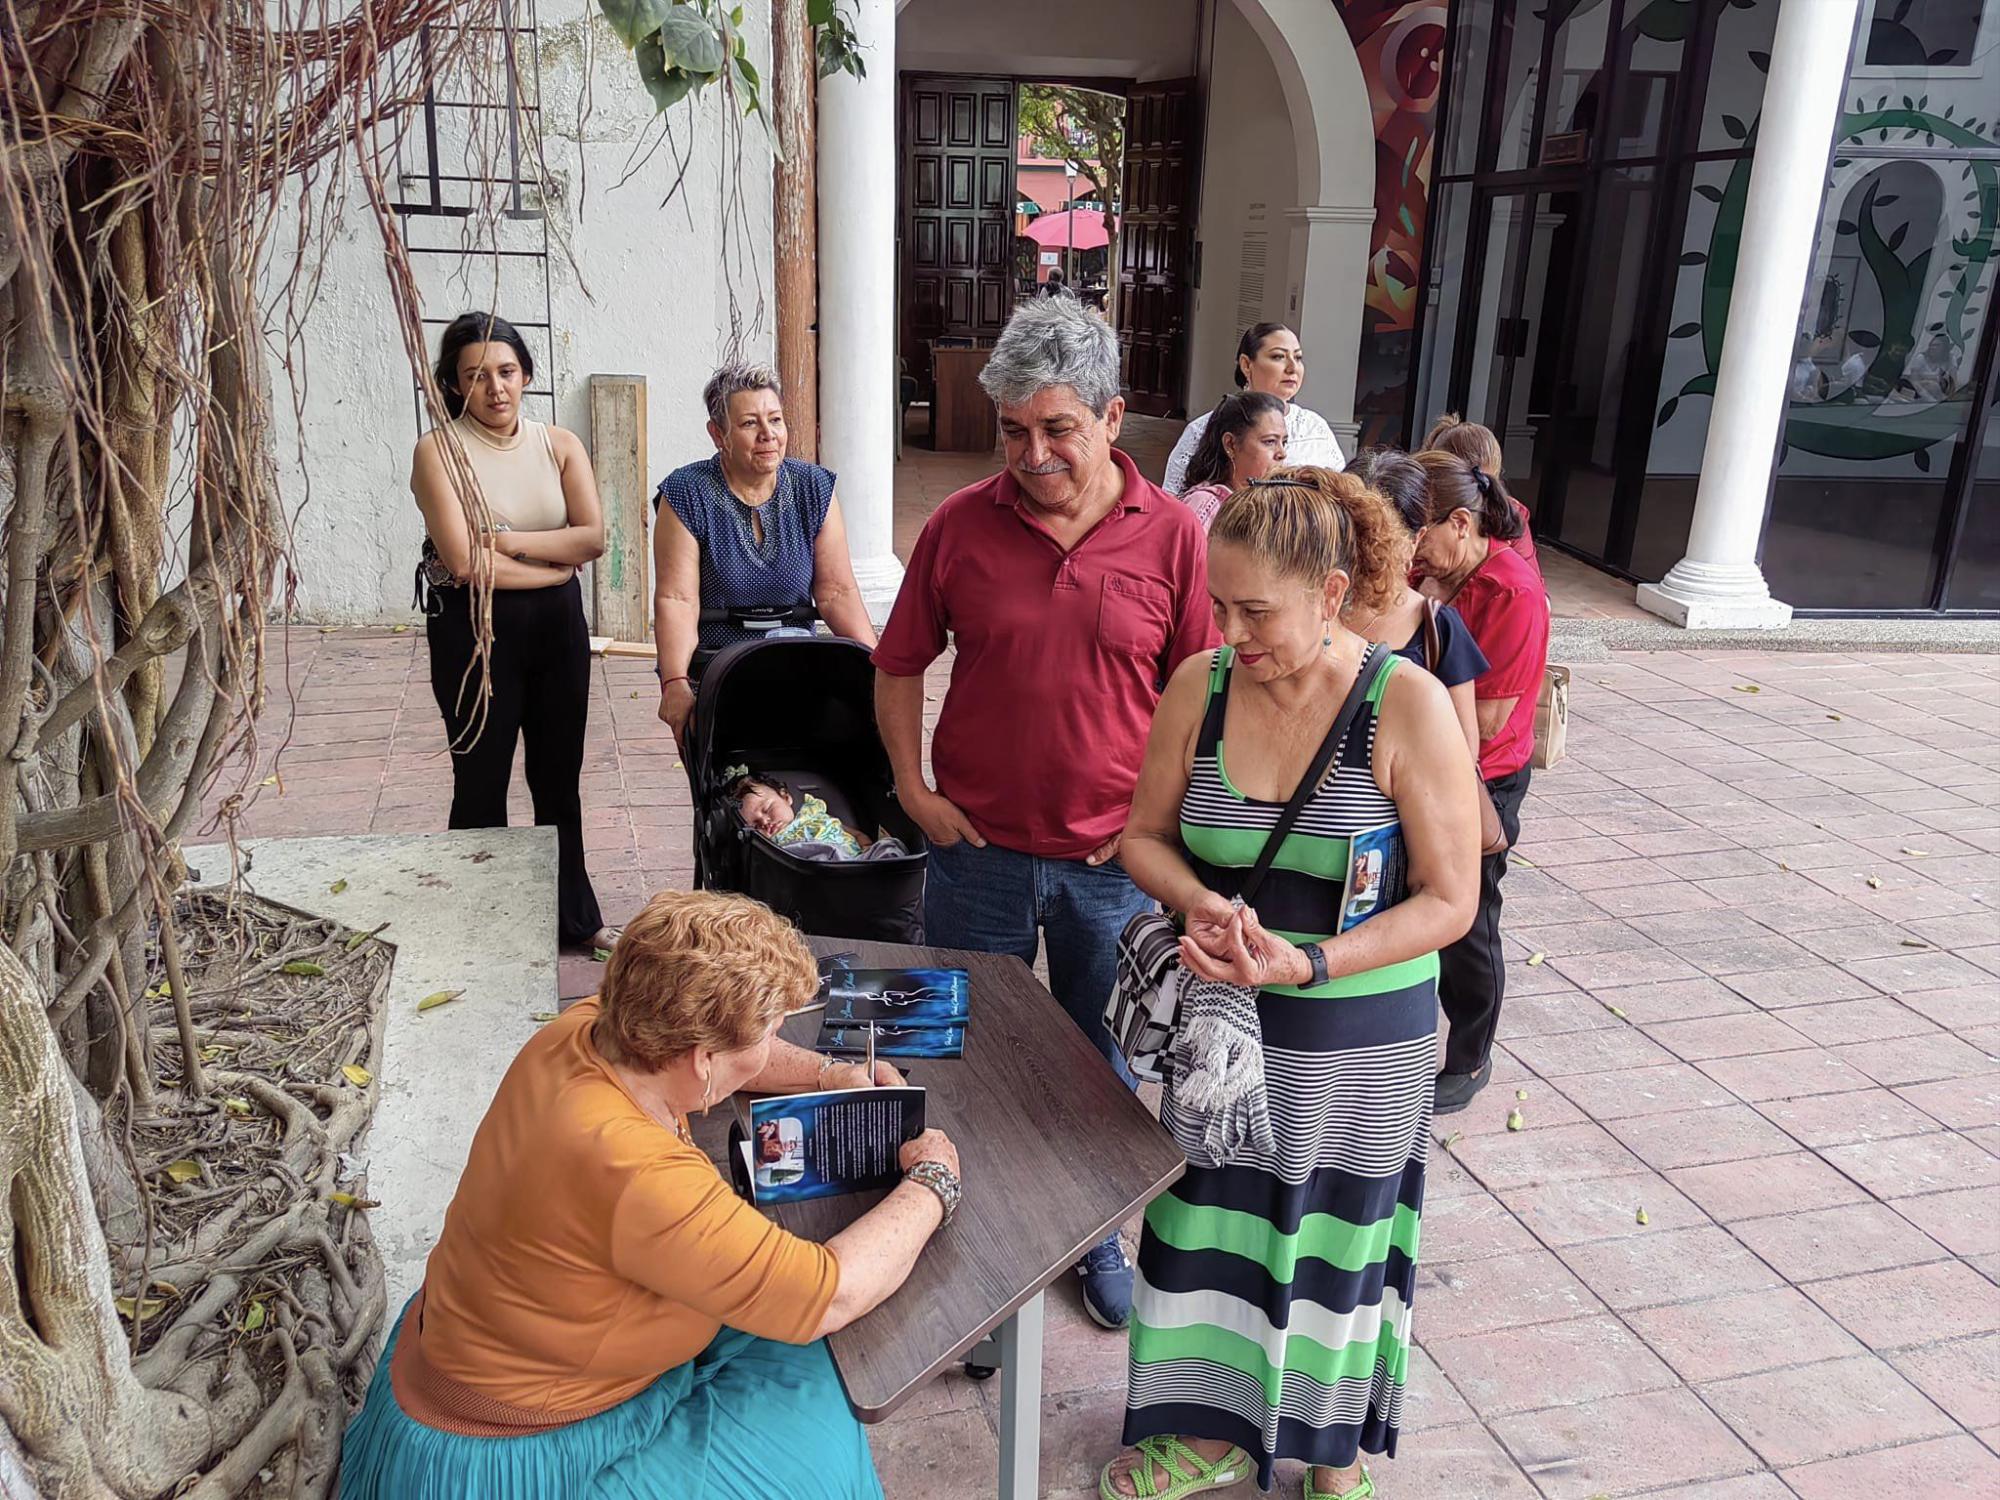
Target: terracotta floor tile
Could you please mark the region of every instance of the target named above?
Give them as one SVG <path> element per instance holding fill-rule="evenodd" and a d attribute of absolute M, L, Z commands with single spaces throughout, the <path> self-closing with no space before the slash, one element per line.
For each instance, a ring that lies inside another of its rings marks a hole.
<path fill-rule="evenodd" d="M 1830 962 L 1787 966 L 1773 970 L 1732 974 L 1724 981 L 1728 987 L 1761 1007 L 1775 1009 L 1868 996 L 1880 993 L 1873 985 Z"/>
<path fill-rule="evenodd" d="M 2000 1333 L 1941 1343 L 1892 1355 L 1889 1360 L 1901 1373 L 1955 1419 L 1974 1430 L 2000 1425 Z"/>
<path fill-rule="evenodd" d="M 1700 1299 L 1775 1286 L 1781 1278 L 1724 1231 L 1712 1226 L 1654 1233 L 1569 1247 L 1560 1252 L 1566 1263 L 1606 1305 L 1617 1311 Z"/>
<path fill-rule="evenodd" d="M 1679 1021 L 1647 1026 L 1646 1034 L 1684 1061 L 1695 1062 L 1757 1054 L 1776 1053 L 1805 1046 L 1807 1040 L 1774 1014 L 1754 1011 L 1742 1014 Z"/>
<path fill-rule="evenodd" d="M 1645 1172 L 1633 1175 L 1564 1182 L 1535 1183 L 1502 1192 L 1501 1197 L 1520 1222 L 1546 1244 L 1556 1248 L 1705 1225 L 1710 1221 L 1694 1204 L 1657 1174 Z M 1646 1213 L 1646 1224 L 1637 1222 L 1640 1210 Z"/>
<path fill-rule="evenodd" d="M 1689 1064 L 1675 1062 L 1646 1067 L 1562 1077 L 1554 1085 L 1592 1119 L 1603 1121 L 1695 1109 L 1715 1108 L 1735 1103 L 1735 1096 L 1723 1085 Z"/>
<path fill-rule="evenodd" d="M 1626 1396 L 1500 1418 L 1491 1424 L 1548 1500 L 1584 1500 L 1597 1495 L 1622 1494 L 1751 1472 L 1757 1467 L 1755 1458 L 1722 1423 L 1688 1391 L 1679 1389 Z"/>
<path fill-rule="evenodd" d="M 1879 1197 L 1890 1198 L 1957 1188 L 2000 1185 L 2000 1161 L 1960 1134 L 1943 1132 L 1828 1147 L 1823 1153 L 1829 1161 Z"/>
<path fill-rule="evenodd" d="M 1956 1425 L 1885 1362 L 1874 1355 L 1860 1355 L 1705 1384 L 1699 1390 L 1704 1401 L 1769 1464 L 1782 1467 L 1939 1436 L 1956 1430 Z"/>
<path fill-rule="evenodd" d="M 1372 1461 L 1379 1494 L 1411 1497 L 1451 1496 L 1455 1500 L 1539 1500 L 1539 1493 L 1511 1457 L 1480 1424 L 1468 1423 L 1424 1432 L 1420 1438 L 1401 1442 L 1397 1459 Z M 1300 1491 L 1299 1467 L 1283 1466 L 1276 1492 L 1289 1495 Z M 1244 1491 L 1245 1500 L 1256 1493 L 1253 1486 Z"/>
<path fill-rule="evenodd" d="M 1966 1265 L 1951 1260 L 1880 1271 L 1813 1283 L 1804 1290 L 1830 1315 L 1874 1350 L 1890 1350 L 1964 1336 L 2000 1331 L 2000 1288 Z"/>
<path fill-rule="evenodd" d="M 1698 1064 L 1705 1074 L 1747 1102 L 1758 1104 L 1775 1099 L 1794 1099 L 1868 1088 L 1873 1080 L 1852 1066 L 1822 1049 L 1810 1049 L 1711 1059 Z"/>
<path fill-rule="evenodd" d="M 1773 1214 L 1805 1212 L 1865 1200 L 1867 1193 L 1812 1153 L 1801 1152 L 1788 1155 L 1714 1164 L 1667 1172 L 1669 1180 L 1717 1221 L 1726 1224 Z"/>
<path fill-rule="evenodd" d="M 1676 1384 L 1675 1375 L 1622 1322 L 1604 1315 L 1565 1322 L 1502 1330 L 1482 1335 L 1430 1340 L 1430 1354 L 1459 1391 L 1484 1418 L 1552 1406 L 1566 1406 L 1610 1396 L 1664 1388 Z"/>
<path fill-rule="evenodd" d="M 1801 1284 L 1819 1279 L 1940 1260 L 1948 1254 L 1942 1246 L 1913 1227 L 1886 1204 L 1864 1203 L 1823 1210 L 1744 1221 L 1734 1227 L 1735 1236 L 1791 1283 Z"/>
<path fill-rule="evenodd" d="M 1937 1131 L 1937 1121 L 1884 1088 L 1869 1087 L 1802 1098 L 1779 1098 L 1757 1103 L 1758 1110 L 1809 1148 L 1814 1149 Z"/>
<path fill-rule="evenodd" d="M 1892 1207 L 1906 1219 L 1955 1254 L 1963 1256 L 2000 1254 L 2000 1187 L 1982 1187 L 1895 1199 Z"/>
<path fill-rule="evenodd" d="M 1777 1287 L 1701 1301 L 1634 1311 L 1626 1319 L 1684 1380 L 1697 1384 L 1781 1367 L 1863 1353 L 1863 1346 L 1795 1288 Z"/>
<path fill-rule="evenodd" d="M 1897 1091 L 1899 1096 L 1947 1126 L 1962 1131 L 1971 1131 L 2000 1124 L 2000 1072 L 1962 1079 L 1948 1080 L 1910 1086 Z"/>
<path fill-rule="evenodd" d="M 1515 1039 L 1508 1044 L 1508 1051 L 1535 1073 L 1545 1078 L 1656 1065 L 1673 1061 L 1673 1056 L 1631 1026 L 1615 1027 Z"/>
<path fill-rule="evenodd" d="M 1801 1007 L 1786 1014 L 1785 1021 L 1795 1031 L 1817 1045 L 1823 1047 L 1931 1033 L 1936 1025 L 1906 1006 L 1885 996 Z"/>
<path fill-rule="evenodd" d="M 1419 1268 L 1416 1298 L 1429 1340 L 1488 1332 L 1506 1328 L 1561 1321 L 1603 1311 L 1600 1303 L 1553 1254 L 1539 1250 L 1519 1254 Z"/>
<path fill-rule="evenodd" d="M 1794 1141 L 1745 1104 L 1716 1109 L 1703 1109 L 1614 1121 L 1607 1128 L 1649 1166 L 1662 1170 L 1754 1157 L 1782 1155 L 1796 1149 Z"/>
<path fill-rule="evenodd" d="M 1888 1495 L 1975 1497 L 2000 1494 L 2000 1458 L 1969 1436 L 1959 1435 L 1788 1469 L 1782 1477 L 1799 1500 L 1852 1500 L 1855 1496 Z"/>
<path fill-rule="evenodd" d="M 1530 1184 L 1613 1176 L 1643 1170 L 1643 1164 L 1598 1125 L 1584 1123 L 1469 1137 L 1453 1147 L 1456 1159 L 1490 1189 L 1497 1192 Z"/>

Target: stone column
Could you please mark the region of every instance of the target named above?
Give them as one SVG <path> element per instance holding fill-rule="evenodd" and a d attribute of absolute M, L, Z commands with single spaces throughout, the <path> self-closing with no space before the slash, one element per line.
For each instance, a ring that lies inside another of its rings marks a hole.
<path fill-rule="evenodd" d="M 1307 356 L 1307 376 L 1300 403 L 1322 415 L 1335 432 L 1345 453 L 1353 454 L 1360 430 L 1355 414 L 1359 347 L 1374 209 L 1371 205 L 1315 205 L 1288 210 L 1295 237 L 1303 237 L 1305 249 L 1300 302 L 1295 328 Z"/>
<path fill-rule="evenodd" d="M 835 472 L 857 578 L 872 617 L 883 620 L 901 582 L 902 568 L 893 551 L 894 425 L 899 418 L 895 356 L 897 303 L 895 0 L 855 0 L 854 20 L 868 63 L 865 79 L 839 73 L 820 82 L 817 163 L 820 297 L 820 462 Z"/>
<path fill-rule="evenodd" d="M 1638 604 L 1686 628 L 1782 628 L 1791 618 L 1791 607 L 1772 598 L 1757 560 L 1772 470 L 1788 392 L 1788 375 L 1827 174 L 1828 154 L 1844 94 L 1859 0 L 1787 0 L 1779 9 L 1749 185 L 1741 241 L 1687 553 L 1659 583 L 1639 586 Z"/>

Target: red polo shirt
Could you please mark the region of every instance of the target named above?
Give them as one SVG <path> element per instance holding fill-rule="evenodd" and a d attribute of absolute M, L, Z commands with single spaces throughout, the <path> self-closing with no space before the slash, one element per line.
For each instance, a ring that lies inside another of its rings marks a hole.
<path fill-rule="evenodd" d="M 925 524 L 908 561 L 904 581 L 872 661 L 891 676 L 920 676 L 952 639 L 957 653 L 931 748 L 937 790 L 963 810 L 984 838 L 1005 848 L 1052 858 L 1081 859 L 1124 827 L 1161 685 L 1183 659 L 1214 644 L 1203 528 L 1191 510 L 1143 478 L 1125 452 L 1111 451 L 1126 480 L 1121 503 L 1067 553 L 1043 524 L 1008 471 L 949 496 Z"/>
<path fill-rule="evenodd" d="M 1479 771 L 1487 781 L 1507 775 L 1527 764 L 1532 755 L 1534 715 L 1546 664 L 1550 630 L 1550 608 L 1543 582 L 1533 566 L 1505 542 L 1490 538 L 1487 559 L 1465 582 L 1451 600 L 1489 662 L 1489 671 L 1475 680 L 1475 699 L 1518 699 L 1501 732 L 1480 744 Z"/>

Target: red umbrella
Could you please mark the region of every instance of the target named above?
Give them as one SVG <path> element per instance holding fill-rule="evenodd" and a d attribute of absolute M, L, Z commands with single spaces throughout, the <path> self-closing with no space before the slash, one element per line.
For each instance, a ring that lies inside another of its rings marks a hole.
<path fill-rule="evenodd" d="M 1107 247 L 1109 242 L 1105 213 L 1094 209 L 1075 209 L 1046 214 L 1030 223 L 1022 233 L 1044 248 L 1086 250 Z"/>

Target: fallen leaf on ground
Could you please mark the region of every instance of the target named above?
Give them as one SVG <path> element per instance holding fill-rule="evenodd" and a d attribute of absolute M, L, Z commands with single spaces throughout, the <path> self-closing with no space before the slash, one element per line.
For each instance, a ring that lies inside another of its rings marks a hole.
<path fill-rule="evenodd" d="M 1512 854 L 1510 858 L 1512 864 L 1520 868 L 1534 869 L 1536 867 L 1533 863 L 1517 854 Z"/>
<path fill-rule="evenodd" d="M 1519 1101 L 1526 1101 L 1529 1097 L 1527 1089 L 1517 1089 L 1515 1098 Z"/>
<path fill-rule="evenodd" d="M 1451 1151 L 1457 1141 L 1461 1140 L 1463 1132 L 1459 1131 L 1453 1131 L 1441 1143 L 1442 1150 Z"/>
<path fill-rule="evenodd" d="M 340 1190 L 329 1192 L 329 1201 L 354 1210 L 363 1210 L 380 1206 L 379 1200 L 358 1198 L 355 1194 Z"/>
<path fill-rule="evenodd" d="M 1787 862 L 1780 861 L 1778 866 L 1781 872 L 1789 872 L 1791 868 Z"/>
<path fill-rule="evenodd" d="M 226 1098 L 222 1101 L 225 1112 L 238 1116 L 249 1116 L 253 1112 L 252 1107 L 248 1100 L 238 1097 L 231 1096 Z"/>
<path fill-rule="evenodd" d="M 281 966 L 280 973 L 297 977 L 324 977 L 326 970 L 319 963 L 307 960 L 294 960 Z"/>
<path fill-rule="evenodd" d="M 684 763 L 680 760 L 675 760 L 672 764 L 672 768 L 677 770 L 684 769 Z"/>
<path fill-rule="evenodd" d="M 1545 960 L 1547 956 L 1545 952 L 1538 950 L 1530 955 L 1526 961 L 1527 966 L 1533 967 L 1540 966 Z"/>
<path fill-rule="evenodd" d="M 408 633 L 410 627 L 406 624 L 399 624 L 391 627 L 391 633 L 398 634 Z"/>
<path fill-rule="evenodd" d="M 142 1316 L 148 1318 L 156 1316 L 163 1311 L 166 1304 L 162 1299 L 148 1298 L 141 1302 L 131 1297 L 120 1297 L 115 1300 L 115 1307 L 121 1317 L 132 1320 Z"/>
<path fill-rule="evenodd" d="M 538 1024 L 544 1024 L 558 1018 L 558 1012 L 533 1012 L 530 1018 Z"/>
<path fill-rule="evenodd" d="M 1914 858 L 1923 858 L 1928 857 L 1927 852 L 1919 849 L 1905 847 L 1900 850 L 1902 855 Z"/>
<path fill-rule="evenodd" d="M 1883 883 L 1879 876 L 1872 875 L 1866 876 L 1865 883 L 1872 889 L 1881 890 Z"/>
<path fill-rule="evenodd" d="M 200 1048 L 200 1057 L 203 1062 L 213 1061 L 234 1049 L 220 1045 L 211 1044 Z"/>
<path fill-rule="evenodd" d="M 277 785 L 278 777 L 274 774 L 263 779 L 260 785 L 267 786 Z"/>
<path fill-rule="evenodd" d="M 1506 1120 L 1506 1128 L 1511 1132 L 1518 1132 L 1524 1128 L 1524 1118 L 1522 1112 L 1518 1108 L 1511 1111 Z"/>
<path fill-rule="evenodd" d="M 253 1300 L 246 1312 L 242 1326 L 244 1332 L 255 1332 L 263 1326 L 266 1316 L 265 1306 L 262 1300 Z"/>
<path fill-rule="evenodd" d="M 1838 722 L 1842 720 L 1842 716 L 1836 713 L 1830 713 L 1826 715 L 1828 720 Z"/>
<path fill-rule="evenodd" d="M 328 888 L 330 894 L 338 895 L 344 892 L 348 887 L 348 882 L 344 878 L 335 880 Z"/>
<path fill-rule="evenodd" d="M 1644 1207 L 1639 1207 L 1636 1212 L 1635 1219 L 1636 1223 L 1642 1226 L 1649 1224 L 1649 1217 Z"/>
<path fill-rule="evenodd" d="M 434 992 L 419 1001 L 416 1008 L 420 1013 L 451 1002 L 461 997 L 465 992 L 461 989 Z"/>
<path fill-rule="evenodd" d="M 607 963 L 611 955 L 611 950 L 595 946 L 592 951 L 593 960 L 600 963 Z"/>
<path fill-rule="evenodd" d="M 1916 939 L 1905 938 L 1900 941 L 1900 945 L 1905 947 L 1921 949 L 1929 946 L 1926 942 Z"/>
<path fill-rule="evenodd" d="M 1607 1004 L 1605 1008 L 1612 1016 L 1622 1019 L 1626 1018 L 1627 1013 L 1617 1006 Z"/>
<path fill-rule="evenodd" d="M 177 1159 L 166 1164 L 163 1170 L 170 1179 L 177 1184 L 184 1183 L 199 1177 L 202 1170 L 196 1161 L 189 1159 Z"/>
<path fill-rule="evenodd" d="M 342 1074 L 357 1087 L 365 1087 L 373 1080 L 373 1074 L 366 1068 L 358 1064 L 349 1063 L 343 1065 L 341 1069 Z"/>
<path fill-rule="evenodd" d="M 344 951 L 351 953 L 357 949 L 373 935 L 367 932 L 356 932 L 345 942 Z"/>
<path fill-rule="evenodd" d="M 1753 684 L 1739 684 L 1734 687 L 1735 691 L 1748 694 L 1757 694 L 1761 692 L 1761 687 Z"/>

